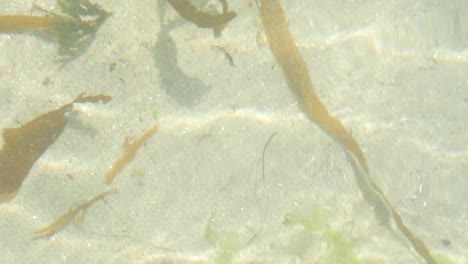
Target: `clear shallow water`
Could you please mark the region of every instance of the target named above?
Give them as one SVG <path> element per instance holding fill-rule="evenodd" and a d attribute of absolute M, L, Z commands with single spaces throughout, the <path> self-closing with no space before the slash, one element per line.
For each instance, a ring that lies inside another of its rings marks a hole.
<path fill-rule="evenodd" d="M 83 55 L 62 69 L 56 61 L 57 45 L 32 35 L 1 35 L 0 72 L 1 128 L 15 127 L 70 101 L 80 93 L 113 95 L 110 104 L 77 104 L 62 135 L 36 163 L 15 199 L 1 206 L 1 237 L 7 237 L 1 246 L 3 263 L 27 263 L 40 257 L 45 262 L 111 263 L 210 262 L 231 256 L 237 262 L 290 262 L 325 261 L 341 245 L 352 253 L 349 257 L 365 263 L 414 263 L 417 259 L 404 242 L 378 221 L 355 185 L 353 173 L 340 147 L 302 114 L 266 44 L 256 7 L 247 0 L 229 4 L 239 14 L 216 40 L 211 32 L 185 23 L 162 36 L 158 6 L 152 1 L 114 3 L 102 1 L 101 5 L 115 13 L 99 30 L 93 43 Z M 314 2 L 314 8 L 303 1 L 285 4 L 283 0 L 291 31 L 307 63 L 318 95 L 333 114 L 342 121 L 363 148 L 374 178 L 407 224 L 427 245 L 433 254 L 451 258 L 453 263 L 466 263 L 467 227 L 466 212 L 467 130 L 467 93 L 465 76 L 468 71 L 464 22 L 468 19 L 463 2 L 453 2 L 449 9 L 434 1 L 416 4 L 375 2 Z M 161 130 L 145 144 L 131 164 L 118 176 L 113 186 L 121 191 L 88 208 L 83 224 L 70 224 L 49 239 L 31 240 L 32 232 L 49 224 L 66 211 L 106 189 L 102 182 L 107 169 L 121 154 L 126 137 L 137 138 L 156 121 Z M 27 13 L 22 5 L 0 5 L 6 13 Z M 213 49 L 213 45 L 222 46 L 232 55 L 236 66 L 230 66 L 223 53 Z M 263 175 L 262 164 L 265 144 L 273 132 L 277 134 L 265 150 Z M 162 53 L 164 37 L 175 44 Z M 178 17 L 168 5 L 165 19 Z M 53 84 L 42 85 L 46 76 L 52 77 Z"/>

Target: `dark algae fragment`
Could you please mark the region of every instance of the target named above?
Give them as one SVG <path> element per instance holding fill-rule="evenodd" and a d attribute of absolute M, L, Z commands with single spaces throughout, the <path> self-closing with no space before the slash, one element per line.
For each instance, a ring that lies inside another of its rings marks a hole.
<path fill-rule="evenodd" d="M 49 15 L 53 17 L 57 16 L 71 18 L 67 22 L 62 24 L 62 26 L 58 32 L 59 52 L 62 55 L 71 55 L 73 56 L 83 51 L 91 42 L 99 28 L 112 13 L 105 10 L 96 4 L 92 4 L 87 0 L 58 0 L 56 7 L 57 11 L 50 12 Z"/>
<path fill-rule="evenodd" d="M 5 128 L 3 131 L 3 140 L 4 144 L 0 150 L 0 202 L 9 201 L 15 196 L 33 165 L 47 149 L 62 133 L 68 119 L 66 113 L 71 111 L 74 103 L 89 102 L 96 103 L 100 101 L 105 103 L 111 100 L 110 96 L 101 95 L 93 96 L 84 96 L 80 95 L 73 101 L 55 110 L 46 113 L 17 128 Z"/>
<path fill-rule="evenodd" d="M 105 184 L 109 184 L 113 182 L 118 173 L 122 171 L 126 165 L 132 161 L 135 157 L 138 150 L 143 146 L 146 141 L 156 133 L 158 129 L 158 125 L 154 125 L 145 132 L 142 136 L 130 143 L 128 145 L 124 154 L 117 160 L 113 164 L 110 169 L 106 174 L 104 182 Z"/>
<path fill-rule="evenodd" d="M 84 50 L 93 38 L 99 27 L 111 14 L 98 6 L 90 3 L 88 0 L 58 0 L 56 6 L 44 16 L 28 15 L 15 14 L 13 15 L 0 15 L 0 33 L 25 33 L 36 32 L 43 33 L 47 32 L 46 37 L 53 37 L 59 42 L 59 54 L 67 56 L 75 56 Z"/>
<path fill-rule="evenodd" d="M 201 28 L 213 28 L 218 35 L 221 30 L 226 24 L 237 16 L 236 12 L 232 11 L 227 11 L 228 6 L 226 1 L 221 1 L 223 6 L 223 13 L 219 14 L 212 14 L 198 10 L 196 6 L 192 4 L 190 0 L 167 0 L 172 7 L 176 10 L 179 15 L 195 24 L 196 25 Z"/>

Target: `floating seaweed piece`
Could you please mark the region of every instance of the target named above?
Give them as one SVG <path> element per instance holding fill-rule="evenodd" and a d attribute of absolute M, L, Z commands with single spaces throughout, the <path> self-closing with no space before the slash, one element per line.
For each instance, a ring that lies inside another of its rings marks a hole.
<path fill-rule="evenodd" d="M 392 206 L 384 194 L 371 178 L 364 155 L 358 143 L 344 127 L 341 122 L 330 114 L 325 106 L 315 94 L 313 86 L 309 75 L 307 66 L 298 49 L 295 44 L 291 34 L 279 0 L 260 0 L 259 10 L 270 48 L 278 63 L 281 67 L 290 87 L 296 92 L 307 116 L 326 132 L 337 140 L 345 149 L 348 155 L 350 162 L 354 169 L 357 183 L 366 200 L 373 206 L 376 212 L 377 216 L 383 211 L 387 219 L 391 217 L 395 222 L 397 227 L 405 236 L 409 240 L 413 247 L 426 262 L 431 264 L 436 262 L 423 242 L 413 234 L 410 230 L 403 222 L 400 216 Z"/>
<path fill-rule="evenodd" d="M 59 217 L 51 224 L 34 232 L 34 236 L 33 239 L 37 239 L 47 237 L 49 237 L 61 229 L 73 219 L 80 212 L 84 213 L 85 210 L 97 201 L 102 199 L 109 194 L 114 193 L 118 191 L 117 189 L 113 189 L 108 191 L 103 192 L 75 208 L 70 208 L 68 212 Z"/>
<path fill-rule="evenodd" d="M 83 50 L 94 36 L 100 26 L 111 14 L 98 6 L 92 4 L 87 0 L 58 0 L 55 8 L 44 16 L 14 15 L 0 15 L 0 32 L 7 33 L 21 33 L 25 32 L 49 30 L 53 36 L 57 37 L 59 45 L 59 55 L 75 56 Z"/>
<path fill-rule="evenodd" d="M 100 101 L 106 103 L 111 100 L 110 96 L 103 95 L 91 96 L 86 96 L 80 95 L 73 101 L 55 110 L 48 112 L 17 128 L 5 128 L 3 131 L 3 146 L 0 150 L 0 202 L 10 201 L 16 194 L 35 162 L 60 135 L 63 131 L 68 118 L 65 114 L 73 109 L 73 103 L 88 102 L 96 103 Z"/>
<path fill-rule="evenodd" d="M 167 0 L 172 7 L 176 10 L 179 15 L 195 24 L 196 25 L 201 28 L 211 28 L 215 31 L 215 35 L 219 35 L 221 31 L 225 26 L 226 24 L 237 16 L 236 12 L 232 11 L 227 11 L 228 7 L 226 0 L 221 1 L 223 8 L 223 13 L 219 14 L 212 14 L 204 12 L 197 10 L 196 6 L 192 4 L 190 0 Z"/>
<path fill-rule="evenodd" d="M 157 131 L 158 127 L 159 126 L 155 125 L 149 129 L 139 138 L 135 140 L 131 143 L 126 144 L 125 152 L 119 159 L 115 161 L 111 168 L 106 174 L 104 182 L 106 184 L 112 183 L 117 174 L 122 171 L 125 166 L 133 160 L 137 152 L 148 139 Z"/>

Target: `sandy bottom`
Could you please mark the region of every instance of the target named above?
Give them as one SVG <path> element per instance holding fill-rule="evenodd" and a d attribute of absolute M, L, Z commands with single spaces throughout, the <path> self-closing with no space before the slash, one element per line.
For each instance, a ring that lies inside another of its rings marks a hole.
<path fill-rule="evenodd" d="M 103 1 L 96 2 L 114 13 L 101 27 L 92 43 L 83 54 L 61 69 L 56 43 L 32 35 L 0 34 L 0 128 L 17 127 L 72 100 L 80 93 L 112 95 L 113 100 L 107 104 L 76 103 L 63 133 L 33 167 L 18 194 L 11 202 L 0 204 L 0 263 L 231 263 L 417 263 L 418 258 L 403 237 L 392 233 L 388 227 L 377 219 L 355 184 L 353 172 L 340 146 L 305 117 L 298 106 L 268 48 L 254 1 L 231 1 L 230 8 L 239 14 L 216 39 L 211 31 L 185 23 L 169 31 L 159 16 L 164 13 L 164 22 L 179 18 L 168 5 L 163 10 L 153 1 Z M 318 95 L 333 114 L 345 124 L 364 150 L 372 175 L 407 224 L 426 244 L 441 263 L 466 263 L 468 259 L 468 188 L 468 92 L 467 1 L 451 1 L 451 8 L 440 8 L 434 1 L 414 6 L 406 1 L 366 1 L 282 1 L 294 36 L 307 63 Z M 82 221 L 72 221 L 50 238 L 32 240 L 32 233 L 49 224 L 73 207 L 112 187 L 120 190 L 87 208 Z M 122 155 L 124 142 L 136 139 L 156 122 L 161 129 L 145 143 L 134 159 L 109 186 L 103 184 L 104 176 L 112 163 Z M 1 14 L 27 14 L 31 1 L 0 2 Z M 234 65 L 230 65 L 223 52 L 214 46 L 221 46 L 232 56 Z"/>

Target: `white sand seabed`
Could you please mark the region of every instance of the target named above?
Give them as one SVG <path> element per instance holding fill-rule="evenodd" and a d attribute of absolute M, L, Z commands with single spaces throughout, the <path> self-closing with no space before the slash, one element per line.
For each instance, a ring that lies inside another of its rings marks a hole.
<path fill-rule="evenodd" d="M 340 146 L 303 115 L 267 46 L 254 0 L 228 1 L 238 15 L 227 27 L 220 38 L 214 38 L 211 31 L 185 23 L 162 36 L 157 1 L 102 1 L 96 2 L 114 13 L 102 26 L 86 52 L 60 70 L 55 42 L 26 34 L 0 34 L 0 128 L 15 127 L 71 101 L 80 93 L 112 95 L 113 99 L 107 104 L 76 103 L 64 132 L 36 163 L 17 195 L 11 202 L 0 204 L 0 263 L 214 263 L 231 258 L 237 263 L 314 263 L 333 253 L 334 242 L 326 235 L 333 230 L 338 232 L 361 263 L 417 263 L 418 259 L 403 239 L 396 237 L 377 219 L 355 184 L 353 172 Z M 465 0 L 451 1 L 446 9 L 444 1 L 358 1 L 301 1 L 282 1 L 292 33 L 307 63 L 317 93 L 327 107 L 351 132 L 365 153 L 372 175 L 404 220 L 436 256 L 450 258 L 453 263 L 466 263 L 468 254 L 467 186 L 468 182 L 468 81 L 468 7 Z M 49 239 L 32 240 L 33 232 L 51 223 L 71 207 L 113 187 L 120 189 L 86 210 L 82 223 L 70 223 Z M 135 158 L 117 177 L 111 187 L 102 183 L 109 166 L 122 155 L 125 139 L 136 139 L 156 122 L 161 129 L 140 149 Z M 0 13 L 27 12 L 30 1 L 0 2 Z M 317 224 L 320 210 L 328 210 L 328 219 L 316 232 L 307 232 L 301 224 Z M 224 47 L 232 56 L 236 67 L 231 66 L 215 45 Z M 165 11 L 166 18 L 177 19 L 176 13 L 167 5 Z M 283 222 L 292 216 L 306 219 L 288 225 Z M 265 144 L 273 133 L 277 134 L 264 151 Z M 50 85 L 42 85 L 47 75 L 53 80 Z"/>

